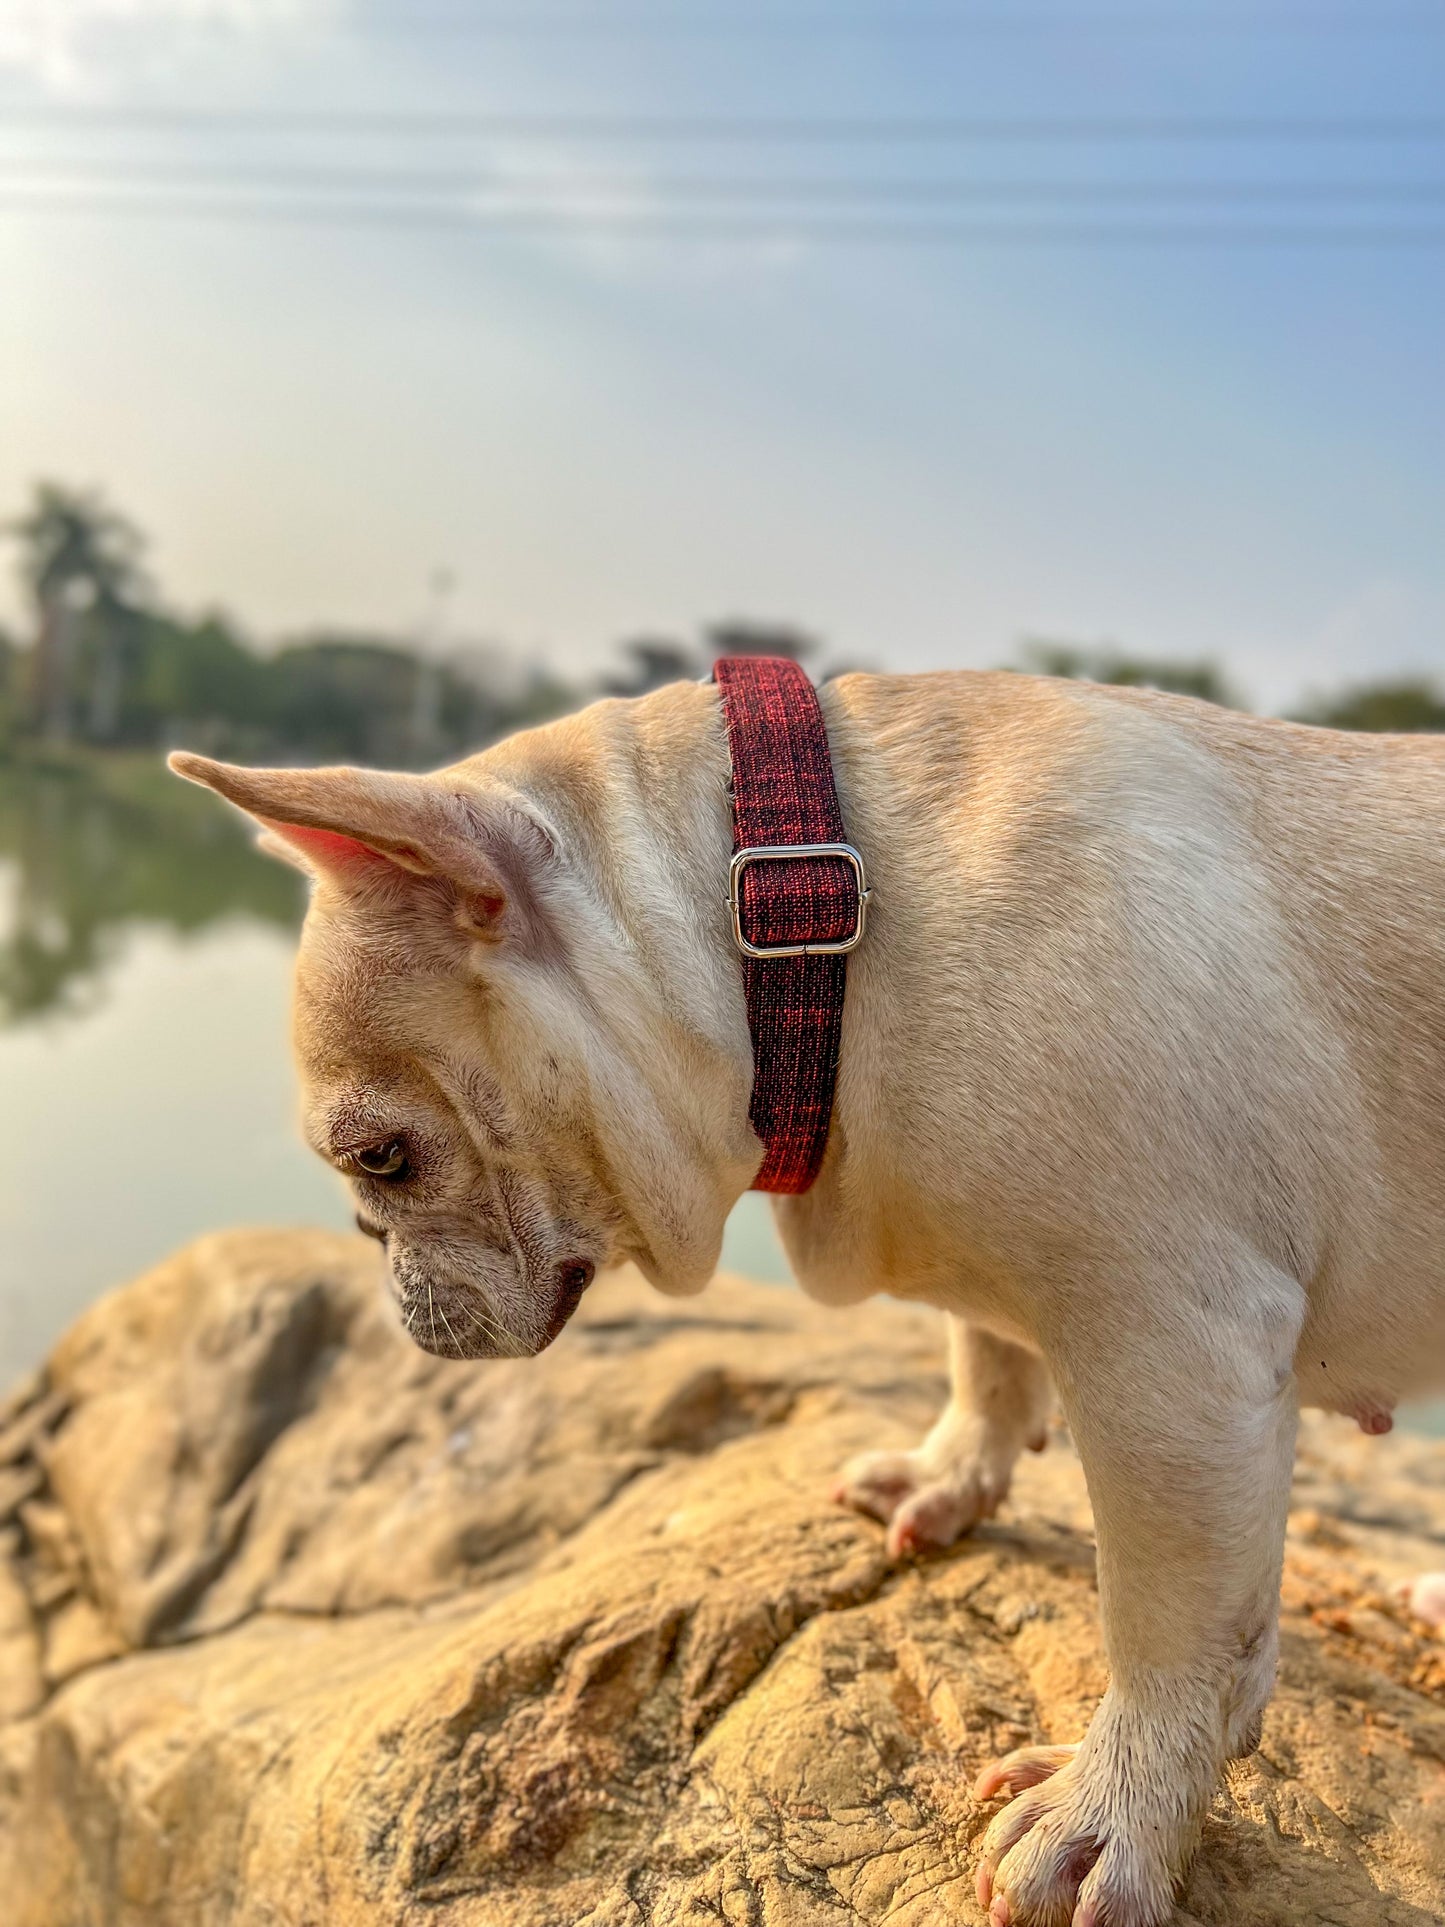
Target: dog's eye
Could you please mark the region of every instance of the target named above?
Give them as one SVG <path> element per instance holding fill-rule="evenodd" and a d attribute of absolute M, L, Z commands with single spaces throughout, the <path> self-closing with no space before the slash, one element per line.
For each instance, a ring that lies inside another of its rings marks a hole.
<path fill-rule="evenodd" d="M 405 1139 L 395 1138 L 382 1144 L 367 1147 L 354 1153 L 356 1165 L 369 1176 L 395 1181 L 401 1180 L 409 1174 L 410 1164 Z"/>

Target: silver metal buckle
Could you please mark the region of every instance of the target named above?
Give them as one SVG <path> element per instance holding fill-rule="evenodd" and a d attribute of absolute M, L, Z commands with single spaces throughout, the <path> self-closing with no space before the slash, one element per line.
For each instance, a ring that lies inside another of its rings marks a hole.
<path fill-rule="evenodd" d="M 864 934 L 869 894 L 863 859 L 857 848 L 844 842 L 783 846 L 758 846 L 739 850 L 730 861 L 728 901 L 731 909 L 735 942 L 743 955 L 754 958 L 844 954 L 857 947 Z M 857 890 L 857 912 L 854 930 L 842 940 L 756 946 L 745 937 L 742 926 L 741 876 L 751 863 L 821 857 L 842 859 L 850 863 L 855 873 Z"/>

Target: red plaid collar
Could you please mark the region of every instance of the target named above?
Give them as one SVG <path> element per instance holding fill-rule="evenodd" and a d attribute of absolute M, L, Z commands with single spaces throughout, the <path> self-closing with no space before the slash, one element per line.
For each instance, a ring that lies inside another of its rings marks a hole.
<path fill-rule="evenodd" d="M 845 839 L 821 710 L 812 683 L 791 659 L 735 657 L 717 661 L 713 674 L 721 694 L 731 756 L 734 846 L 729 885 L 735 938 L 743 957 L 744 989 L 755 1062 L 749 1118 L 767 1150 L 752 1189 L 799 1194 L 812 1185 L 821 1164 L 831 1121 L 846 981 L 846 955 L 863 936 L 868 893 L 861 856 Z"/>

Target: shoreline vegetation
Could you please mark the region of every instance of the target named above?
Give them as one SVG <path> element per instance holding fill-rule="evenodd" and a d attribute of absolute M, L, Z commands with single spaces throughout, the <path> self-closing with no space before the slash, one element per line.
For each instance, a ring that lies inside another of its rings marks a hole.
<path fill-rule="evenodd" d="M 819 640 L 789 622 L 731 619 L 705 624 L 694 638 L 645 635 L 624 639 L 601 655 L 595 673 L 570 680 L 513 649 L 445 634 L 448 572 L 433 573 L 430 612 L 411 636 L 323 627 L 262 646 L 218 610 L 189 617 L 172 611 L 144 567 L 146 539 L 136 525 L 96 492 L 40 481 L 24 511 L 0 523 L 25 593 L 26 634 L 0 633 L 0 761 L 33 769 L 69 769 L 74 749 L 160 752 L 181 742 L 207 753 L 252 761 L 352 761 L 406 768 L 435 766 L 602 695 L 637 695 L 672 680 L 699 676 L 718 654 L 773 653 L 803 658 L 818 677 L 841 671 Z M 1169 690 L 1236 707 L 1248 706 L 1216 664 L 1135 656 L 1109 644 L 1025 640 L 1010 668 Z M 1428 678 L 1399 676 L 1300 700 L 1294 719 L 1334 727 L 1394 731 L 1445 730 L 1445 689 Z"/>
<path fill-rule="evenodd" d="M 0 524 L 15 557 L 28 611 L 26 635 L 0 634 L 0 758 L 33 766 L 67 765 L 74 749 L 162 752 L 181 743 L 209 754 L 261 762 L 357 762 L 401 768 L 429 767 L 464 756 L 520 728 L 544 721 L 601 695 L 637 695 L 670 681 L 700 675 L 718 654 L 781 653 L 822 664 L 815 639 L 789 624 L 726 620 L 706 625 L 693 640 L 644 635 L 623 641 L 591 675 L 566 681 L 539 660 L 492 643 L 447 636 L 442 614 L 451 579 L 441 571 L 433 578 L 431 611 L 412 636 L 322 628 L 262 645 L 216 610 L 191 618 L 172 612 L 142 567 L 146 543 L 136 526 L 96 494 L 42 482 L 24 513 Z"/>
<path fill-rule="evenodd" d="M 426 634 L 407 637 L 317 631 L 260 648 L 217 612 L 194 619 L 173 613 L 143 567 L 146 543 L 138 527 L 96 493 L 40 482 L 23 514 L 0 522 L 0 540 L 18 567 L 30 615 L 25 636 L 0 634 L 0 1025 L 70 1007 L 76 990 L 101 976 L 127 928 L 154 922 L 182 936 L 237 913 L 289 931 L 303 910 L 299 880 L 255 854 L 244 826 L 165 772 L 161 753 L 179 743 L 217 755 L 261 762 L 354 761 L 398 767 L 432 767 L 602 695 L 634 695 L 679 678 L 701 676 L 719 653 L 787 653 L 822 678 L 844 669 L 819 640 L 790 624 L 736 619 L 703 626 L 695 638 L 632 637 L 600 658 L 597 671 L 569 682 L 505 649 L 444 638 L 438 610 Z M 1111 646 L 1036 640 L 1021 645 L 1014 669 L 1168 690 L 1239 708 L 1244 701 L 1216 664 L 1134 656 Z M 1422 679 L 1363 684 L 1299 706 L 1296 719 L 1341 728 L 1445 730 L 1445 691 Z"/>

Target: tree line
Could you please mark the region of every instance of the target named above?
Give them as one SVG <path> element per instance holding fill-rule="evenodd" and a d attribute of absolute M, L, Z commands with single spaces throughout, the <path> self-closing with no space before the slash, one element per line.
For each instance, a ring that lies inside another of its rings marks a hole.
<path fill-rule="evenodd" d="M 343 760 L 418 768 L 480 747 L 509 731 L 563 712 L 597 693 L 633 694 L 681 676 L 697 676 L 717 653 L 812 653 L 813 639 L 783 625 L 713 624 L 695 643 L 645 637 L 626 642 L 607 671 L 583 686 L 477 648 L 427 649 L 398 636 L 321 631 L 258 650 L 221 614 L 187 620 L 166 610 L 144 569 L 144 539 L 133 523 L 96 493 L 41 482 L 25 511 L 2 526 L 14 547 L 32 626 L 25 643 L 0 631 L 0 747 L 27 742 L 159 749 L 177 741 L 221 755 L 260 760 Z"/>
<path fill-rule="evenodd" d="M 609 669 L 585 684 L 570 685 L 541 668 L 525 668 L 479 651 L 426 649 L 392 636 L 322 631 L 257 650 L 220 614 L 187 620 L 167 611 L 144 570 L 144 538 L 132 522 L 95 493 L 41 482 L 26 509 L 3 527 L 15 549 L 32 629 L 26 641 L 0 633 L 0 749 L 27 742 L 158 749 L 178 740 L 221 755 L 258 760 L 347 760 L 419 768 L 477 748 L 516 728 L 560 713 L 599 693 L 635 694 L 680 677 L 697 676 L 720 653 L 785 653 L 823 667 L 817 640 L 786 625 L 734 622 L 711 625 L 694 641 L 642 636 L 620 646 Z M 1035 642 L 1024 650 L 1022 666 L 1041 673 L 1172 690 L 1243 707 L 1216 665 L 1136 658 L 1110 649 Z M 1345 728 L 1385 730 L 1445 730 L 1445 695 L 1427 679 L 1405 679 L 1361 685 L 1305 706 L 1299 719 Z"/>

